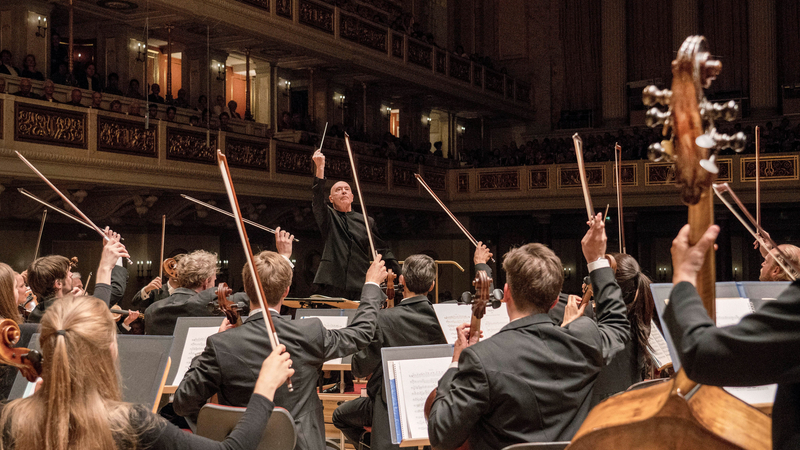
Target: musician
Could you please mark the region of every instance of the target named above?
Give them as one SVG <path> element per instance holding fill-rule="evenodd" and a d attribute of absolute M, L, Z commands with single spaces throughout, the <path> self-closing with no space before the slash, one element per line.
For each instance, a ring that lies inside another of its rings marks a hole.
<path fill-rule="evenodd" d="M 323 285 L 322 293 L 329 296 L 347 298 L 353 300 L 358 300 L 364 282 L 363 275 L 367 270 L 371 259 L 368 238 L 363 215 L 352 210 L 353 194 L 348 183 L 340 181 L 332 185 L 328 198 L 332 206 L 326 205 L 324 200 L 325 186 L 325 157 L 319 148 L 312 157 L 316 167 L 314 182 L 312 188 L 312 207 L 317 224 L 325 241 L 324 251 L 313 283 Z M 376 249 L 382 256 L 387 268 L 400 274 L 399 265 L 391 251 L 377 233 L 374 220 L 370 218 L 370 226 Z"/>
<path fill-rule="evenodd" d="M 776 300 L 767 302 L 755 312 L 746 316 L 736 325 L 717 328 L 706 312 L 696 288 L 697 274 L 703 263 L 706 252 L 714 242 L 719 232 L 719 226 L 711 225 L 694 247 L 688 244 L 690 225 L 685 225 L 674 240 L 671 249 L 674 270 L 673 277 L 674 286 L 664 316 L 664 323 L 669 330 L 683 368 L 690 379 L 699 383 L 718 386 L 754 386 L 778 383 L 772 414 L 772 440 L 774 449 L 800 449 L 800 362 L 797 356 L 800 352 L 800 282 L 795 280 Z"/>
<path fill-rule="evenodd" d="M 153 303 L 145 311 L 145 335 L 172 335 L 177 321 L 178 317 L 200 317 L 213 315 L 208 311 L 208 303 L 214 294 L 208 293 L 204 296 L 197 295 L 211 288 L 214 293 L 217 270 L 217 255 L 202 250 L 198 250 L 184 256 L 180 259 L 176 268 L 179 287 L 168 297 Z"/>
<path fill-rule="evenodd" d="M 440 380 L 427 425 L 432 447 L 439 449 L 454 449 L 468 440 L 472 450 L 495 449 L 522 442 L 569 441 L 588 414 L 593 385 L 602 366 L 617 352 L 623 349 L 630 332 L 620 291 L 608 262 L 603 256 L 606 249 L 604 222 L 598 213 L 582 242 L 596 298 L 598 322 L 581 316 L 562 328 L 554 324 L 547 312 L 557 300 L 563 281 L 563 267 L 560 260 L 551 250 L 540 244 L 533 243 L 512 250 L 505 255 L 503 266 L 507 276 L 503 299 L 511 322 L 491 338 L 473 344 L 469 342 L 469 324 L 459 325 L 452 365 Z"/>
<path fill-rule="evenodd" d="M 279 314 L 283 300 L 288 294 L 292 278 L 292 269 L 283 257 L 276 252 L 264 251 L 255 256 L 255 263 L 265 294 L 265 302 L 272 317 L 279 340 L 292 355 L 295 372 L 293 379 L 294 391 L 289 393 L 287 386 L 279 388 L 275 396 L 275 404 L 288 410 L 294 419 L 297 429 L 297 450 L 316 450 L 325 448 L 325 430 L 322 404 L 316 392 L 318 376 L 326 360 L 355 353 L 368 345 L 374 333 L 377 312 L 385 296 L 378 286 L 387 276 L 383 261 L 378 257 L 366 273 L 360 304 L 349 327 L 327 331 L 319 320 L 288 320 Z M 255 382 L 254 371 L 271 348 L 264 321 L 264 316 L 257 299 L 256 288 L 248 266 L 244 266 L 242 274 L 245 291 L 251 300 L 249 317 L 242 325 L 214 335 L 208 338 L 205 350 L 194 360 L 175 393 L 173 405 L 175 413 L 195 421 L 199 410 L 216 393 L 221 404 L 245 407 Z"/>
<path fill-rule="evenodd" d="M 170 277 L 165 285 L 162 282 L 161 277 L 156 277 L 147 285 L 135 294 L 131 302 L 132 306 L 137 308 L 141 311 L 146 310 L 149 306 L 157 301 L 164 299 L 172 295 L 179 286 L 177 277 Z M 177 263 L 183 255 L 180 254 L 172 257 Z"/>
<path fill-rule="evenodd" d="M 772 250 L 768 252 L 762 246 L 761 251 L 764 260 L 761 266 L 759 281 L 793 281 L 790 277 L 780 266 L 775 260 L 776 255 L 779 258 L 777 250 Z M 796 246 L 788 244 L 778 245 L 778 249 L 783 252 L 795 266 L 800 267 L 800 249 Z M 800 274 L 793 270 L 789 262 L 783 263 L 793 274 L 795 279 L 800 278 Z"/>
<path fill-rule="evenodd" d="M 0 263 L 0 319 L 10 319 L 19 324 L 24 321 L 17 308 L 19 295 L 18 278 L 20 281 L 22 277 L 11 269 L 11 267 L 4 263 Z M 0 365 L 0 400 L 5 401 L 12 388 L 16 376 L 17 370 L 12 366 L 4 365 Z M 25 290 L 23 283 L 22 288 L 22 295 L 24 296 Z"/>
<path fill-rule="evenodd" d="M 352 357 L 352 374 L 357 377 L 370 377 L 367 387 L 368 396 L 345 402 L 333 412 L 332 423 L 352 441 L 361 444 L 362 442 L 372 449 L 400 448 L 392 444 L 387 409 L 387 401 L 384 394 L 381 349 L 385 347 L 396 347 L 422 345 L 443 344 L 447 343 L 434 310 L 427 296 L 434 287 L 437 269 L 436 264 L 431 257 L 422 254 L 409 256 L 405 259 L 399 281 L 404 287 L 403 300 L 391 308 L 381 310 L 378 314 L 378 324 L 370 345 Z M 482 244 L 475 252 L 476 265 L 484 264 L 492 256 Z M 366 436 L 364 427 L 372 426 L 371 436 Z"/>
<path fill-rule="evenodd" d="M 281 345 L 258 365 L 254 374 L 257 378 L 248 396 L 247 409 L 237 426 L 222 443 L 181 431 L 150 412 L 147 407 L 122 402 L 115 327 L 107 306 L 99 299 L 86 296 L 69 296 L 52 305 L 43 316 L 40 341 L 43 358 L 43 380 L 37 391 L 30 397 L 13 401 L 4 407 L 0 421 L 3 428 L 2 447 L 20 450 L 45 450 L 68 449 L 97 450 L 122 449 L 161 450 L 247 450 L 257 448 L 274 406 L 272 400 L 276 390 L 292 373 L 290 356 Z"/>

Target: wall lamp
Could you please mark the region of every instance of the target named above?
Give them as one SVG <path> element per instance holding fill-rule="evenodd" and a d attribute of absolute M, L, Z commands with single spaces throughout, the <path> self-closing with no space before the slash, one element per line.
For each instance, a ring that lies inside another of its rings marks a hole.
<path fill-rule="evenodd" d="M 137 43 L 137 54 L 136 61 L 139 62 L 144 62 L 145 60 L 145 48 L 143 44 L 141 43 Z"/>
<path fill-rule="evenodd" d="M 225 64 L 219 63 L 217 65 L 217 75 L 216 79 L 219 81 L 224 81 L 226 77 L 225 70 Z"/>
<path fill-rule="evenodd" d="M 47 29 L 47 18 L 42 18 L 40 15 L 38 18 L 38 31 L 36 32 L 36 36 L 42 38 L 46 37 Z"/>

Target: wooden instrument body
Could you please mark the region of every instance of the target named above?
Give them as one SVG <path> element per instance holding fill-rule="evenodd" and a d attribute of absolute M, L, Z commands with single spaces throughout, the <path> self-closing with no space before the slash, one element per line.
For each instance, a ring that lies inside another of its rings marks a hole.
<path fill-rule="evenodd" d="M 13 347 L 19 341 L 20 335 L 20 329 L 18 324 L 12 319 L 2 319 L 0 322 L 0 364 L 9 365 L 17 368 L 28 381 L 35 382 L 42 372 L 42 361 L 41 354 L 37 351 L 30 350 L 26 348 Z"/>

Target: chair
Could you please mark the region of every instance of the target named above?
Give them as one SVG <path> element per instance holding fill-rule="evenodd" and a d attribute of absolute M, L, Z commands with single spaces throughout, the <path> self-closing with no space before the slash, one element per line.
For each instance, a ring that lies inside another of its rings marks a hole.
<path fill-rule="evenodd" d="M 503 450 L 563 450 L 571 443 L 567 441 L 565 442 L 552 442 L 530 443 L 523 443 L 511 445 L 504 448 Z"/>
<path fill-rule="evenodd" d="M 226 406 L 208 403 L 200 410 L 197 421 L 196 434 L 217 441 L 223 441 L 233 430 L 244 413 L 246 408 Z M 297 434 L 293 418 L 287 410 L 279 407 L 275 407 L 266 426 L 257 450 L 294 450 Z"/>

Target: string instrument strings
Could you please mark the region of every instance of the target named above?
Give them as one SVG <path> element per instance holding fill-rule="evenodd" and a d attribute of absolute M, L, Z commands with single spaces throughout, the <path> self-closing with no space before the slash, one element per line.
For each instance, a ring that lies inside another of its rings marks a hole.
<path fill-rule="evenodd" d="M 61 197 L 63 201 L 77 213 L 83 220 L 87 224 L 104 239 L 108 239 L 105 233 L 93 222 L 65 195 L 52 183 L 33 165 L 19 152 L 15 151 L 16 155 L 36 174 Z M 129 257 L 127 259 L 129 264 L 133 264 Z"/>
<path fill-rule="evenodd" d="M 81 225 L 93 230 L 95 229 L 90 225 L 79 218 L 50 203 L 39 198 L 25 189 L 23 188 L 18 188 L 18 192 L 27 197 L 37 202 L 50 209 L 59 213 Z"/>
<path fill-rule="evenodd" d="M 349 159 L 354 182 L 363 214 L 366 229 L 372 257 L 374 258 L 378 255 L 375 249 L 374 242 L 369 224 L 368 216 L 357 175 L 357 171 L 349 139 L 349 135 L 345 132 L 344 138 Z"/>
<path fill-rule="evenodd" d="M 226 157 L 219 149 L 217 155 L 218 164 L 226 190 L 231 205 L 237 228 L 245 254 L 247 261 L 247 266 L 254 284 L 256 288 L 255 291 L 259 306 L 261 308 L 265 326 L 273 350 L 280 344 L 269 309 L 266 307 L 264 290 L 254 262 L 254 258 L 243 220 L 236 193 L 232 181 Z M 290 377 L 287 382 L 289 391 L 293 393 L 293 385 Z"/>
<path fill-rule="evenodd" d="M 620 249 L 620 253 L 626 254 L 625 236 L 624 229 L 624 221 L 622 197 L 622 186 L 621 182 L 622 172 L 621 166 L 622 156 L 622 147 L 617 143 L 615 143 L 615 168 L 616 190 L 617 199 L 619 240 Z"/>
<path fill-rule="evenodd" d="M 578 168 L 588 220 L 593 223 L 595 217 L 594 210 L 588 187 L 588 184 L 583 156 L 583 142 L 577 132 L 572 137 L 576 154 Z"/>
<path fill-rule="evenodd" d="M 796 280 L 794 273 L 800 273 L 800 267 L 795 266 L 790 259 L 769 236 L 756 219 L 749 212 L 730 186 L 726 183 L 712 185 L 713 190 L 716 195 L 745 228 L 756 240 L 762 248 L 769 250 L 775 250 L 778 254 L 774 259 L 784 272 L 789 276 L 792 281 Z M 739 211 L 722 195 L 726 193 L 729 195 L 739 209 Z"/>
<path fill-rule="evenodd" d="M 33 260 L 35 261 L 38 257 L 41 241 L 46 220 L 48 210 L 44 209 L 42 213 L 42 216 L 40 228 L 38 236 L 34 255 Z"/>
<path fill-rule="evenodd" d="M 165 236 L 166 216 L 162 214 L 162 228 L 161 239 L 160 256 L 159 261 L 164 261 L 164 256 Z M 159 264 L 159 279 L 163 279 L 163 269 L 164 263 Z"/>
<path fill-rule="evenodd" d="M 190 196 L 181 193 L 181 197 L 185 199 L 227 216 L 236 219 L 235 215 L 229 212 L 208 203 L 202 201 Z M 247 219 L 243 219 L 244 223 L 255 227 L 273 234 L 276 234 L 276 230 L 273 229 Z M 300 242 L 295 237 L 294 242 Z"/>
<path fill-rule="evenodd" d="M 421 175 L 415 172 L 415 177 L 420 184 L 431 196 L 451 219 L 470 241 L 477 249 L 479 247 L 479 243 L 466 228 L 445 205 L 433 191 L 425 181 Z M 491 260 L 495 263 L 495 259 L 492 256 Z"/>

